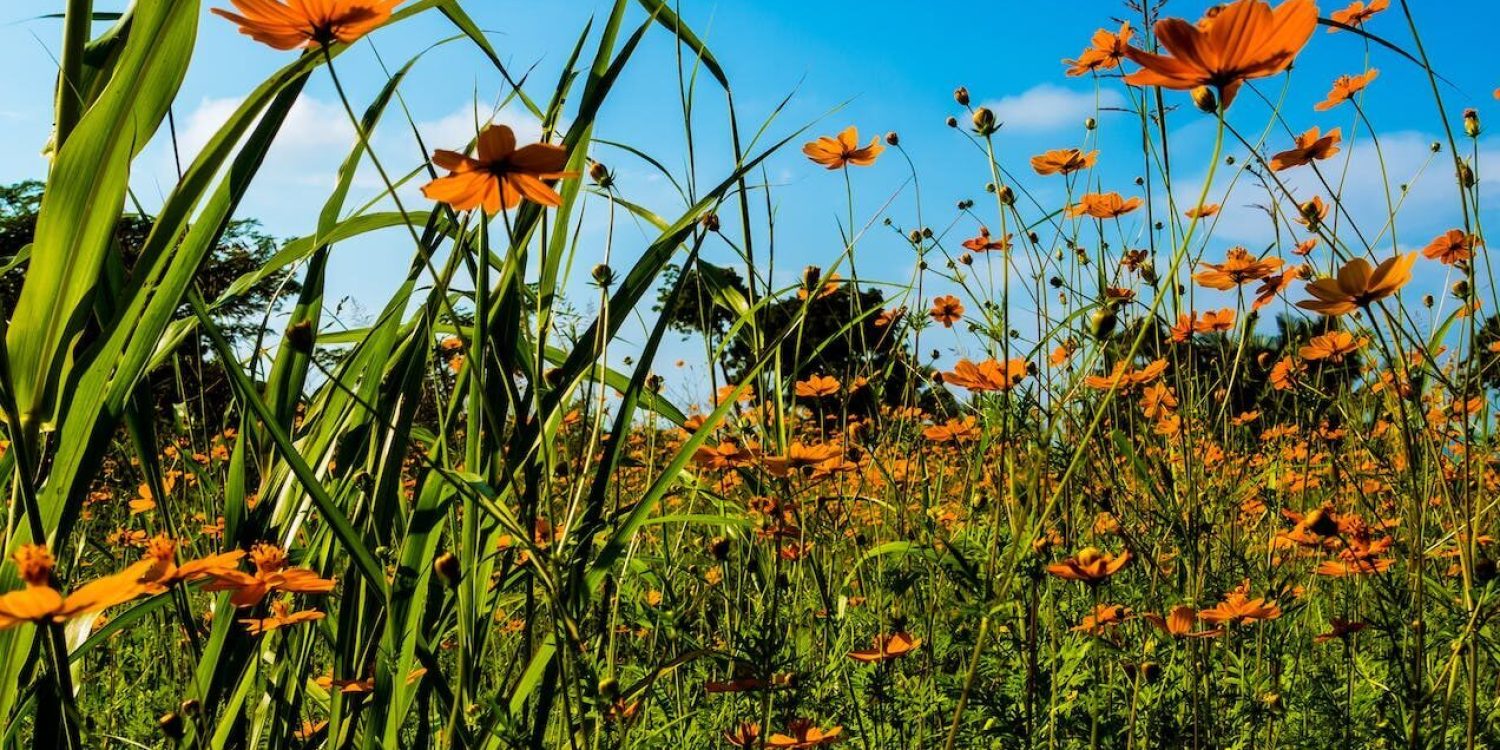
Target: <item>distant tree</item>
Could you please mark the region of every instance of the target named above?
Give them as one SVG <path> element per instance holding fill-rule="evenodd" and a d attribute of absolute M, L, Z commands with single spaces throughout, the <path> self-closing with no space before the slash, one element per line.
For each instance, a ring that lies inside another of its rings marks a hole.
<path fill-rule="evenodd" d="M 893 405 L 951 406 L 951 398 L 943 389 L 930 390 L 915 372 L 917 357 L 909 349 L 900 324 L 880 315 L 886 300 L 878 289 L 857 290 L 851 283 L 808 279 L 800 293 L 756 307 L 757 300 L 737 271 L 702 263 L 692 268 L 669 268 L 655 309 L 668 317 L 670 327 L 686 335 L 707 335 L 716 346 L 723 345 L 724 356 L 720 364 L 726 378 L 737 381 L 755 362 L 760 353 L 754 332 L 758 330 L 760 343 L 779 340 L 783 367 L 796 367 L 795 378 L 802 379 L 814 374 L 830 375 L 846 381 L 865 376 L 878 383 L 878 399 L 866 388 L 849 406 L 855 412 L 870 412 L 881 403 Z M 735 296 L 754 310 L 754 326 L 733 327 L 742 315 L 724 301 Z M 675 305 L 668 306 L 670 291 L 681 277 L 684 287 Z"/>
<path fill-rule="evenodd" d="M 158 414 L 173 414 L 178 408 L 210 429 L 216 429 L 230 402 L 230 391 L 222 367 L 208 354 L 212 349 L 201 335 L 187 338 L 167 365 L 149 376 Z M 262 232 L 256 219 L 232 221 L 195 276 L 196 289 L 207 299 L 216 299 L 237 279 L 265 264 L 279 247 L 277 240 Z M 263 331 L 262 322 L 300 292 L 300 284 L 285 275 L 271 275 L 216 308 L 216 322 L 239 348 L 254 346 Z M 33 240 L 44 186 L 40 181 L 29 180 L 0 187 L 0 268 L 9 264 Z M 153 222 L 147 217 L 129 214 L 122 216 L 115 229 L 115 245 L 126 276 L 133 271 Z M 0 277 L 0 309 L 8 318 L 18 300 L 27 264 L 23 260 Z M 191 315 L 185 306 L 177 312 L 182 318 Z"/>

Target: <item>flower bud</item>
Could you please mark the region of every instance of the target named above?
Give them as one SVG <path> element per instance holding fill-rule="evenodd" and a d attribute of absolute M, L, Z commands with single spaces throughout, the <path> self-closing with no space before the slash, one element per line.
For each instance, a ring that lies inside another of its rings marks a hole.
<path fill-rule="evenodd" d="M 1096 129 L 1097 125 L 1095 118 L 1091 117 L 1087 117 L 1084 123 L 1085 129 L 1091 131 Z"/>
<path fill-rule="evenodd" d="M 1115 328 L 1118 322 L 1118 317 L 1111 307 L 1100 307 L 1093 315 L 1091 319 L 1091 335 L 1097 340 L 1102 341 L 1108 338 Z"/>
<path fill-rule="evenodd" d="M 885 136 L 885 142 L 889 145 L 893 147 L 899 146 L 899 134 L 895 131 L 889 131 Z"/>
<path fill-rule="evenodd" d="M 613 285 L 615 280 L 615 276 L 611 266 L 601 263 L 594 266 L 591 273 L 594 283 L 603 288 L 607 288 Z"/>
<path fill-rule="evenodd" d="M 450 552 L 444 552 L 433 561 L 433 569 L 435 573 L 444 584 L 450 588 L 455 587 L 461 577 L 461 568 L 458 558 Z"/>
<path fill-rule="evenodd" d="M 164 714 L 159 718 L 158 723 L 160 729 L 164 735 L 171 739 L 176 740 L 181 739 L 184 735 L 184 723 L 180 715 L 175 712 L 169 712 Z"/>
<path fill-rule="evenodd" d="M 989 108 L 981 106 L 974 111 L 971 117 L 973 128 L 976 133 L 982 136 L 988 136 L 993 134 L 998 128 L 994 113 Z"/>
<path fill-rule="evenodd" d="M 1004 185 L 999 188 L 998 197 L 999 201 L 1003 205 L 1009 206 L 1015 204 L 1015 194 L 1013 189 L 1009 185 Z"/>
<path fill-rule="evenodd" d="M 1452 284 L 1451 292 L 1454 297 L 1459 299 L 1463 299 L 1467 298 L 1471 289 L 1468 281 L 1461 279 Z"/>
<path fill-rule="evenodd" d="M 599 186 L 606 189 L 612 186 L 613 182 L 613 177 L 605 165 L 597 161 L 593 161 L 589 168 L 589 175 Z"/>
<path fill-rule="evenodd" d="M 715 213 L 709 213 L 704 215 L 700 221 L 705 230 L 712 233 L 718 233 L 721 227 L 719 216 Z"/>
<path fill-rule="evenodd" d="M 1481 131 L 1477 110 L 1470 108 L 1464 111 L 1463 118 L 1464 131 L 1470 138 L 1477 138 Z"/>
<path fill-rule="evenodd" d="M 945 123 L 948 127 L 952 128 L 956 128 L 958 123 L 956 118 L 952 116 L 946 117 Z"/>
<path fill-rule="evenodd" d="M 1191 90 L 1191 98 L 1195 106 L 1201 111 L 1207 113 L 1213 113 L 1217 111 L 1218 107 L 1217 99 L 1212 89 L 1207 86 L 1199 86 Z"/>
<path fill-rule="evenodd" d="M 970 95 L 968 90 L 966 87 L 960 86 L 954 90 L 954 100 L 961 106 L 968 106 L 970 103 Z"/>
<path fill-rule="evenodd" d="M 311 354 L 316 338 L 316 332 L 313 328 L 311 321 L 305 320 L 298 320 L 288 326 L 285 332 L 286 341 L 294 351 L 304 354 Z"/>

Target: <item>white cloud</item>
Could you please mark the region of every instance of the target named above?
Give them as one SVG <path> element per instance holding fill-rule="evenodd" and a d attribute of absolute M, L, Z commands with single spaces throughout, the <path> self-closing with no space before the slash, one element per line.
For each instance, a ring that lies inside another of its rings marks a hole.
<path fill-rule="evenodd" d="M 1039 132 L 1072 125 L 1081 126 L 1085 119 L 1095 115 L 1099 109 L 1124 106 L 1125 102 L 1121 94 L 1109 88 L 1098 92 L 1073 90 L 1050 84 L 1039 84 L 1020 94 L 1008 96 L 987 104 L 1008 132 Z"/>

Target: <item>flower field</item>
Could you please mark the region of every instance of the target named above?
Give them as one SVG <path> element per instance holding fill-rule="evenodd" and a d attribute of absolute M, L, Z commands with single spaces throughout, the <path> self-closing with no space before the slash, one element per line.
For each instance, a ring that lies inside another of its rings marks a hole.
<path fill-rule="evenodd" d="M 1049 84 L 1084 93 L 1085 118 L 1033 131 L 999 92 L 943 87 L 946 116 L 913 133 L 834 110 L 811 122 L 792 121 L 784 101 L 737 95 L 734 72 L 772 63 L 720 56 L 692 1 L 601 1 L 592 21 L 556 32 L 544 62 L 513 61 L 506 38 L 474 20 L 483 0 L 135 0 L 116 12 L 90 0 L 68 0 L 38 28 L 61 38 L 39 179 L 0 188 L 0 483 L 9 498 L 0 586 L 0 746 L 52 748 L 801 748 L 805 749 L 1500 748 L 1500 447 L 1496 441 L 1500 330 L 1484 223 L 1495 218 L 1486 126 L 1500 90 L 1469 91 L 1429 53 L 1478 41 L 1427 33 L 1426 19 L 1483 4 L 1408 0 L 1077 3 L 1092 37 L 1036 31 L 1062 57 Z M 313 89 L 332 97 L 315 130 L 336 135 L 338 167 L 292 239 L 268 236 L 245 208 L 273 180 Z M 279 66 L 204 127 L 181 116 L 213 30 Z M 472 99 L 473 117 L 444 140 L 425 138 L 417 77 L 429 52 L 462 49 L 503 86 L 487 91 L 453 70 L 451 92 Z M 682 153 L 655 153 L 612 123 L 640 100 L 637 67 L 665 60 L 676 78 L 654 79 L 656 127 L 682 131 Z M 378 297 L 338 300 L 339 262 L 382 237 L 404 260 L 360 268 L 387 283 Z M 959 148 L 966 171 L 925 165 L 917 142 Z M 155 154 L 173 156 L 157 195 L 140 187 Z M 430 45 L 408 60 L 379 54 L 388 39 Z M 819 233 L 781 220 L 818 210 Z M 1471 29 L 1500 21 L 1478 8 Z"/>

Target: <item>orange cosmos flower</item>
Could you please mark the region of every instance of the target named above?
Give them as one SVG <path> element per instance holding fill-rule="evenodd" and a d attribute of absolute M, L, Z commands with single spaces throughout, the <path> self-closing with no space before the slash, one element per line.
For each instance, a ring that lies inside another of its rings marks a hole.
<path fill-rule="evenodd" d="M 1076 348 L 1076 346 L 1065 341 L 1051 352 L 1048 359 L 1049 363 L 1054 366 L 1060 366 L 1065 363 L 1070 359 Z"/>
<path fill-rule="evenodd" d="M 1194 325 L 1195 332 L 1208 334 L 1228 331 L 1232 329 L 1236 315 L 1234 310 L 1230 308 L 1223 308 L 1218 311 L 1205 311 Z"/>
<path fill-rule="evenodd" d="M 1219 213 L 1221 208 L 1221 204 L 1205 204 L 1207 205 L 1198 206 L 1186 211 L 1185 214 L 1188 218 L 1204 218 L 1213 216 Z"/>
<path fill-rule="evenodd" d="M 1099 151 L 1095 150 L 1085 153 L 1075 148 L 1051 150 L 1030 158 L 1031 166 L 1038 175 L 1067 174 L 1091 167 L 1096 163 Z"/>
<path fill-rule="evenodd" d="M 286 603 L 279 601 L 275 601 L 270 605 L 271 611 L 270 616 L 263 618 L 241 619 L 240 623 L 246 625 L 249 635 L 256 636 L 280 628 L 304 622 L 309 622 L 324 619 L 325 613 L 315 610 L 308 610 L 292 612 Z"/>
<path fill-rule="evenodd" d="M 1291 283 L 1301 277 L 1305 266 L 1297 265 L 1287 268 L 1283 273 L 1265 278 L 1256 291 L 1256 296 L 1252 304 L 1252 310 L 1258 310 L 1272 302 L 1276 297 L 1290 287 Z"/>
<path fill-rule="evenodd" d="M 334 43 L 351 43 L 386 22 L 394 8 L 404 0 L 230 0 L 240 14 L 213 7 L 212 12 L 238 25 L 241 33 L 278 50 L 323 46 Z"/>
<path fill-rule="evenodd" d="M 1092 613 L 1084 617 L 1080 624 L 1069 629 L 1073 632 L 1082 632 L 1097 636 L 1102 634 L 1110 627 L 1116 626 L 1126 621 L 1130 615 L 1130 610 L 1122 605 L 1096 605 Z"/>
<path fill-rule="evenodd" d="M 1393 294 L 1411 280 L 1411 270 L 1417 258 L 1417 252 L 1387 259 L 1374 268 L 1364 258 L 1356 258 L 1345 264 L 1334 278 L 1319 279 L 1308 284 L 1306 289 L 1315 299 L 1298 302 L 1299 307 L 1332 316 L 1343 315 Z"/>
<path fill-rule="evenodd" d="M 1157 359 L 1139 370 L 1132 369 L 1125 361 L 1118 361 L 1108 375 L 1093 375 L 1085 377 L 1084 382 L 1088 387 L 1100 390 L 1118 389 L 1122 394 L 1155 381 L 1168 368 L 1168 362 L 1163 359 Z"/>
<path fill-rule="evenodd" d="M 1473 251 L 1480 243 L 1479 236 L 1472 234 L 1466 234 L 1462 229 L 1451 229 L 1434 239 L 1422 252 L 1425 257 L 1437 260 L 1446 265 L 1469 260 L 1473 255 Z"/>
<path fill-rule="evenodd" d="M 1325 111 L 1331 109 L 1344 102 L 1352 99 L 1355 94 L 1363 90 L 1377 77 L 1379 70 L 1372 68 L 1363 74 L 1353 76 L 1349 75 L 1341 75 L 1335 81 L 1326 99 L 1314 106 L 1315 111 Z"/>
<path fill-rule="evenodd" d="M 1316 230 L 1328 213 L 1329 208 L 1318 195 L 1298 205 L 1298 215 L 1293 219 L 1298 223 L 1303 225 L 1312 230 Z"/>
<path fill-rule="evenodd" d="M 1287 69 L 1311 36 L 1317 24 L 1317 10 L 1313 0 L 1288 0 L 1273 10 L 1268 4 L 1259 0 L 1238 0 L 1198 25 L 1176 18 L 1160 20 L 1155 26 L 1157 41 L 1170 55 L 1158 55 L 1131 46 L 1125 54 L 1144 69 L 1124 77 L 1127 84 L 1182 90 L 1209 87 L 1217 89 L 1222 108 L 1227 109 L 1244 81 L 1278 74 Z"/>
<path fill-rule="evenodd" d="M 1163 382 L 1146 387 L 1142 392 L 1141 405 L 1144 416 L 1149 419 L 1155 420 L 1164 418 L 1172 414 L 1179 405 L 1178 400 L 1173 390 Z"/>
<path fill-rule="evenodd" d="M 820 729 L 810 720 L 798 718 L 789 722 L 786 734 L 776 733 L 771 734 L 767 742 L 767 747 L 778 748 L 808 748 L 829 745 L 837 741 L 842 732 L 842 726 L 834 726 L 828 729 Z"/>
<path fill-rule="evenodd" d="M 1315 574 L 1327 577 L 1346 577 L 1366 575 L 1374 575 L 1386 572 L 1394 565 L 1394 560 L 1389 558 L 1372 558 L 1355 557 L 1346 559 L 1323 561 L 1315 569 Z"/>
<path fill-rule="evenodd" d="M 850 126 L 842 131 L 835 137 L 821 137 L 804 145 L 803 152 L 813 161 L 831 170 L 843 168 L 849 165 L 862 166 L 871 166 L 884 148 L 878 137 L 872 139 L 869 145 L 861 148 L 858 144 L 859 139 L 856 127 Z"/>
<path fill-rule="evenodd" d="M 1197 616 L 1197 612 L 1193 607 L 1185 605 L 1177 605 L 1165 617 L 1155 613 L 1146 613 L 1141 616 L 1158 629 L 1175 638 L 1204 638 L 1215 637 L 1223 633 L 1223 629 L 1214 629 L 1202 631 L 1194 630 Z"/>
<path fill-rule="evenodd" d="M 967 359 L 960 359 L 953 371 L 941 373 L 943 382 L 975 392 L 1006 391 L 1019 384 L 1028 374 L 1029 366 L 1025 359 L 1010 359 L 1003 366 L 992 358 L 976 364 Z"/>
<path fill-rule="evenodd" d="M 814 478 L 826 476 L 832 472 L 848 469 L 852 466 L 844 457 L 844 451 L 839 445 L 826 443 L 810 445 L 806 445 L 799 441 L 795 441 L 788 445 L 786 456 L 767 456 L 764 461 L 767 472 L 779 477 L 789 476 L 794 472 L 803 472 Z"/>
<path fill-rule="evenodd" d="M 874 640 L 874 645 L 873 649 L 852 651 L 848 653 L 849 658 L 862 663 L 872 663 L 888 661 L 904 656 L 919 647 L 922 643 L 922 638 L 913 639 L 909 633 L 903 631 L 887 636 L 877 636 Z"/>
<path fill-rule="evenodd" d="M 837 395 L 841 387 L 838 380 L 830 376 L 813 375 L 808 380 L 795 382 L 795 396 L 802 398 L 812 398 L 827 397 Z"/>
<path fill-rule="evenodd" d="M 87 613 L 97 612 L 147 593 L 139 581 L 139 565 L 129 567 L 118 573 L 89 582 L 66 595 L 52 586 L 53 558 L 49 550 L 43 545 L 28 544 L 20 547 L 13 557 L 25 586 L 21 589 L 0 595 L 0 631 L 24 623 L 63 622 Z"/>
<path fill-rule="evenodd" d="M 1105 29 L 1098 29 L 1091 38 L 1091 46 L 1085 49 L 1076 60 L 1063 60 L 1064 64 L 1069 66 L 1066 72 L 1067 76 L 1081 76 L 1087 73 L 1103 69 L 1112 69 L 1118 67 L 1120 60 L 1124 57 L 1129 46 L 1128 42 L 1133 33 L 1131 25 L 1127 22 L 1122 24 L 1118 33 L 1113 33 Z"/>
<path fill-rule="evenodd" d="M 1332 618 L 1330 622 L 1331 631 L 1315 636 L 1314 643 L 1320 644 L 1339 639 L 1343 639 L 1366 628 L 1366 623 L 1350 621 L 1340 618 Z"/>
<path fill-rule="evenodd" d="M 1065 580 L 1082 581 L 1091 585 L 1097 585 L 1120 571 L 1131 561 L 1131 553 L 1127 550 L 1122 552 L 1117 556 L 1089 546 L 1072 557 L 1047 567 L 1047 572 Z"/>
<path fill-rule="evenodd" d="M 1244 624 L 1256 621 L 1277 619 L 1282 614 L 1281 610 L 1276 602 L 1260 598 L 1250 599 L 1249 594 L 1249 582 L 1247 579 L 1240 587 L 1226 595 L 1225 600 L 1213 608 L 1201 612 L 1197 615 L 1201 620 L 1212 623 Z"/>
<path fill-rule="evenodd" d="M 732 747 L 741 748 L 762 748 L 761 737 L 761 730 L 758 723 L 748 722 L 741 724 L 734 730 L 723 733 L 724 741 Z"/>
<path fill-rule="evenodd" d="M 1228 291 L 1248 282 L 1263 279 L 1274 273 L 1284 263 L 1280 258 L 1270 257 L 1257 260 L 1245 247 L 1233 247 L 1227 251 L 1226 258 L 1222 263 L 1210 263 L 1204 262 L 1200 264 L 1205 270 L 1193 274 L 1192 278 L 1200 285 L 1217 290 Z"/>
<path fill-rule="evenodd" d="M 1344 9 L 1332 12 L 1329 17 L 1332 21 L 1352 27 L 1361 26 L 1375 14 L 1389 8 L 1389 0 L 1372 0 L 1367 4 L 1359 0 L 1356 0 Z M 1333 33 L 1339 31 L 1338 27 L 1330 26 L 1327 33 Z"/>
<path fill-rule="evenodd" d="M 254 575 L 231 569 L 216 569 L 208 573 L 215 580 L 204 588 L 209 591 L 233 591 L 230 602 L 236 606 L 244 607 L 257 605 L 269 594 L 275 591 L 294 593 L 323 594 L 333 591 L 335 580 L 321 578 L 316 572 L 306 568 L 287 568 L 287 553 L 279 547 L 268 543 L 254 545 L 249 556 L 256 569 Z"/>
<path fill-rule="evenodd" d="M 523 198 L 543 206 L 560 206 L 562 199 L 549 184 L 557 180 L 577 177 L 579 172 L 563 170 L 568 158 L 566 150 L 559 145 L 539 143 L 517 149 L 515 135 L 510 126 L 490 124 L 478 137 L 476 158 L 447 150 L 437 150 L 431 159 L 434 165 L 450 171 L 449 175 L 435 179 L 421 189 L 425 197 L 450 205 L 457 212 L 481 207 L 491 215 L 516 207 Z"/>
<path fill-rule="evenodd" d="M 1339 330 L 1315 337 L 1299 350 L 1299 354 L 1303 359 L 1308 361 L 1327 360 L 1334 363 L 1342 363 L 1346 356 L 1357 351 L 1367 343 L 1367 339 L 1363 338 L 1356 340 L 1350 332 Z"/>
<path fill-rule="evenodd" d="M 941 425 L 935 425 L 925 428 L 923 432 L 924 438 L 935 443 L 965 442 L 977 439 L 981 434 L 975 417 L 970 416 L 962 419 L 951 419 Z"/>
<path fill-rule="evenodd" d="M 950 328 L 963 317 L 964 308 L 959 299 L 951 295 L 944 295 L 935 298 L 929 315 L 936 321 L 943 324 L 945 328 Z"/>
<path fill-rule="evenodd" d="M 1323 160 L 1339 153 L 1339 144 L 1341 140 L 1341 129 L 1336 127 L 1323 136 L 1319 127 L 1313 127 L 1296 137 L 1294 148 L 1274 154 L 1269 163 L 1271 171 L 1281 171 L 1294 167 L 1308 164 L 1315 160 Z"/>
<path fill-rule="evenodd" d="M 176 583 L 193 581 L 211 577 L 215 571 L 233 571 L 239 559 L 245 554 L 237 550 L 176 564 L 178 543 L 169 536 L 160 534 L 148 541 L 142 560 L 138 563 L 141 582 L 146 585 L 149 593 L 154 594 L 162 593 Z"/>
<path fill-rule="evenodd" d="M 1085 215 L 1100 219 L 1117 218 L 1142 206 L 1142 200 L 1139 196 L 1124 200 L 1118 192 L 1110 193 L 1090 193 L 1082 195 L 1077 203 L 1067 208 L 1065 213 L 1070 217 L 1079 217 Z"/>
<path fill-rule="evenodd" d="M 974 252 L 985 252 L 994 250 L 1007 251 L 1011 249 L 1012 234 L 1007 234 L 998 240 L 992 240 L 988 227 L 980 226 L 979 235 L 964 241 L 961 247 Z"/>
<path fill-rule="evenodd" d="M 1179 314 L 1177 321 L 1169 330 L 1170 338 L 1173 343 L 1184 343 L 1191 340 L 1194 330 L 1196 322 L 1196 317 L 1193 312 Z"/>

